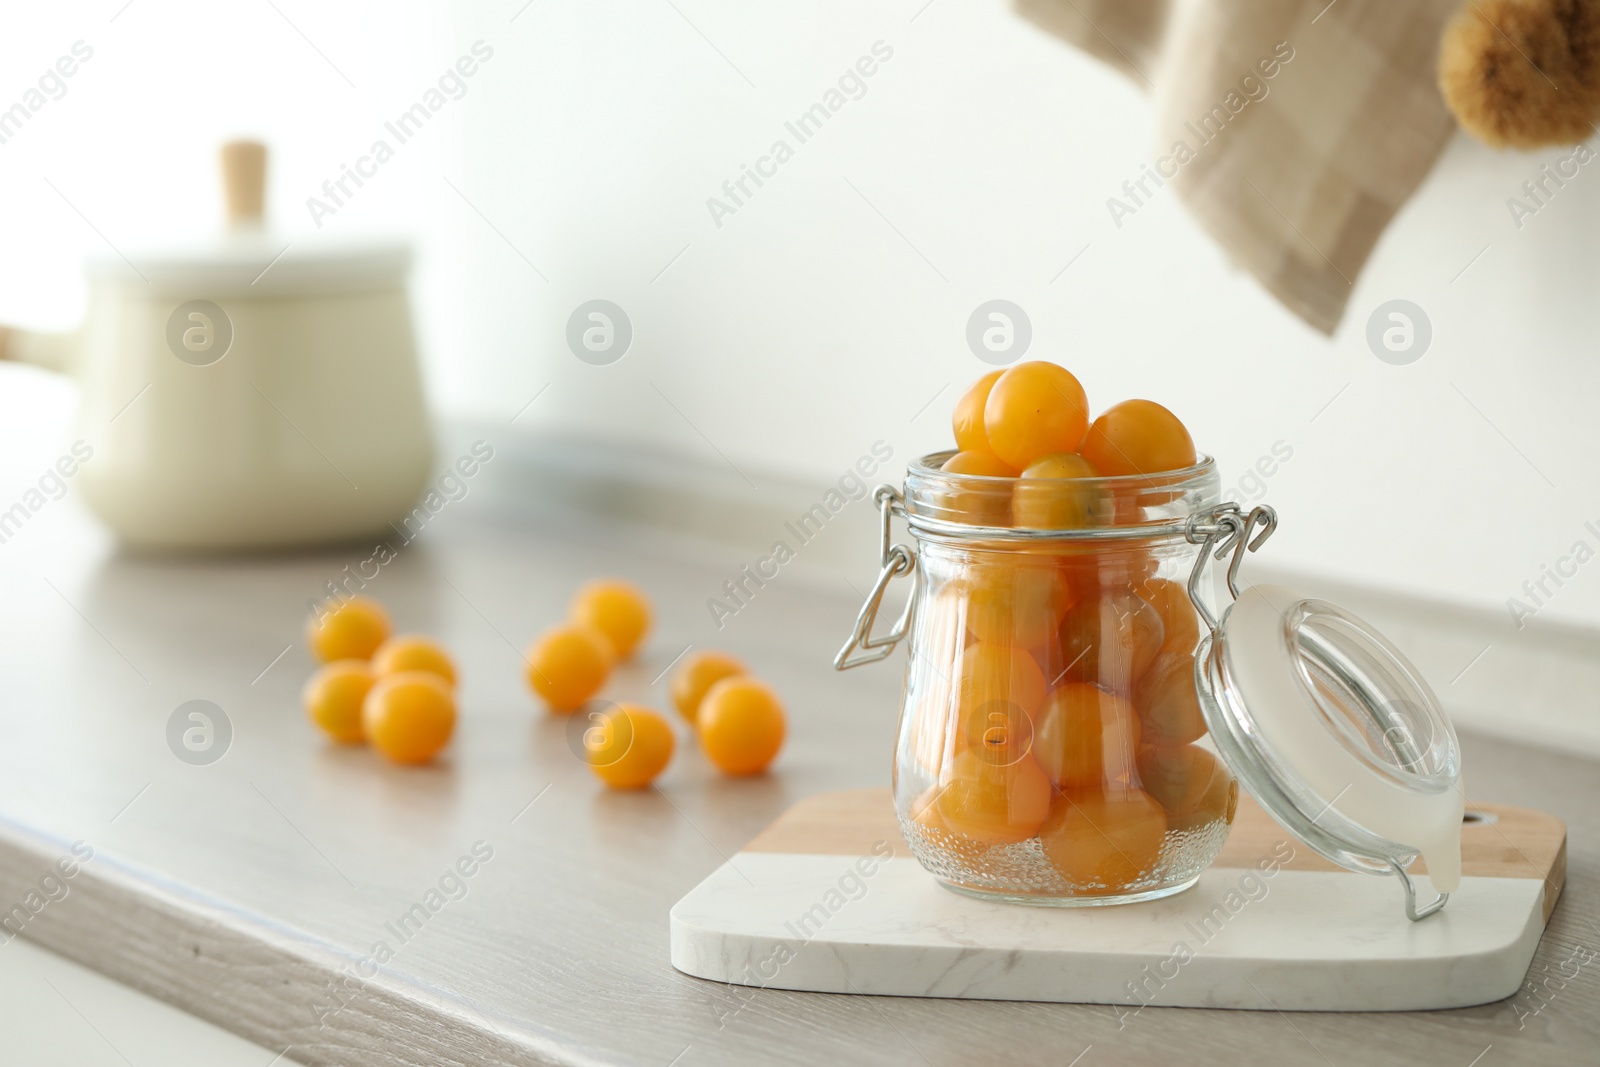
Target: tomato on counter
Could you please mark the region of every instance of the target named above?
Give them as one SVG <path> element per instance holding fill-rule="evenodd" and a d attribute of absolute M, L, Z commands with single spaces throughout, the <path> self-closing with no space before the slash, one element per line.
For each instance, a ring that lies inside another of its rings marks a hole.
<path fill-rule="evenodd" d="M 599 779 L 611 788 L 627 790 L 646 788 L 661 774 L 671 760 L 675 747 L 675 737 L 666 720 L 652 709 L 635 704 L 621 704 L 597 715 L 599 722 L 584 733 L 584 746 L 590 768 Z"/>
<path fill-rule="evenodd" d="M 356 744 L 366 740 L 362 719 L 363 703 L 376 678 L 368 663 L 360 659 L 337 660 L 325 665 L 313 674 L 303 690 L 302 701 L 305 711 L 313 723 L 335 741 L 345 744 Z"/>
<path fill-rule="evenodd" d="M 423 671 L 435 674 L 452 687 L 456 686 L 457 674 L 454 662 L 442 645 L 427 637 L 416 635 L 406 635 L 389 638 L 372 654 L 371 665 L 374 674 L 380 676 L 407 671 Z"/>
<path fill-rule="evenodd" d="M 569 607 L 569 617 L 573 623 L 589 627 L 605 636 L 611 642 L 617 660 L 629 659 L 648 632 L 652 621 L 652 614 L 648 598 L 637 586 L 619 579 L 597 579 L 584 584 L 575 595 Z"/>
<path fill-rule="evenodd" d="M 692 725 L 697 723 L 699 709 L 706 694 L 715 684 L 725 678 L 747 675 L 749 671 L 743 662 L 728 654 L 713 650 L 706 650 L 689 655 L 673 674 L 669 687 L 671 698 L 680 715 Z"/>
<path fill-rule="evenodd" d="M 457 715 L 452 689 L 438 674 L 426 671 L 403 671 L 378 678 L 363 702 L 362 719 L 365 736 L 380 753 L 397 763 L 420 764 L 429 762 L 447 745 L 453 733 Z"/>
<path fill-rule="evenodd" d="M 754 775 L 763 772 L 776 756 L 786 735 L 786 718 L 782 703 L 770 688 L 754 678 L 735 676 L 717 681 L 705 695 L 698 712 L 697 725 L 702 749 L 709 760 L 725 773 L 736 776 Z"/>
<path fill-rule="evenodd" d="M 613 666 L 614 650 L 608 639 L 587 626 L 565 625 L 552 628 L 533 643 L 526 655 L 526 679 L 529 686 L 552 711 L 563 714 L 570 713 L 599 691 L 606 681 Z"/>
<path fill-rule="evenodd" d="M 323 616 L 308 621 L 306 636 L 310 649 L 317 660 L 324 663 L 350 659 L 367 660 L 388 637 L 391 631 L 389 616 L 382 606 L 370 598 L 356 597 L 344 601 Z"/>

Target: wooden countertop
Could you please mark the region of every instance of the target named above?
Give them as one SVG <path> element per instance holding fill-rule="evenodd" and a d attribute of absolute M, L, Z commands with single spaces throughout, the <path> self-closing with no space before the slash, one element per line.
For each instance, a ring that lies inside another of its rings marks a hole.
<path fill-rule="evenodd" d="M 848 583 L 799 556 L 718 631 L 704 604 L 750 557 L 745 550 L 540 506 L 490 470 L 370 582 L 403 629 L 441 635 L 463 665 L 463 723 L 446 760 L 421 771 L 387 766 L 368 751 L 327 746 L 300 715 L 297 693 L 312 667 L 300 641 L 309 596 L 372 553 L 358 549 L 275 557 L 184 560 L 124 556 L 68 502 L 41 512 L 0 553 L 0 902 L 18 903 L 79 840 L 94 853 L 25 926 L 24 935 L 307 1064 L 961 1064 L 996 1060 L 1021 1064 L 1186 1063 L 1482 1064 L 1581 1062 L 1600 1044 L 1600 765 L 1581 759 L 1465 736 L 1468 789 L 1475 798 L 1543 808 L 1568 821 L 1569 880 L 1529 977 L 1542 985 L 1504 1003 L 1451 1012 L 1357 1016 L 1149 1009 L 1122 1026 L 1111 1007 L 842 997 L 721 986 L 680 975 L 668 963 L 669 907 L 799 796 L 888 782 L 900 661 L 839 675 L 827 666 L 859 604 Z M 653 594 L 660 618 L 645 655 L 618 675 L 607 695 L 667 705 L 660 674 L 686 645 L 724 647 L 747 659 L 790 703 L 791 740 L 769 777 L 731 782 L 710 771 L 687 737 L 657 791 L 606 793 L 571 752 L 567 722 L 537 710 L 522 684 L 519 648 L 558 616 L 578 580 L 601 573 L 629 576 Z M 231 750 L 210 766 L 186 765 L 167 748 L 167 723 L 176 706 L 194 698 L 215 701 L 232 721 Z M 442 886 L 443 904 L 415 927 L 395 925 Z M 379 968 L 365 965 L 380 941 L 394 952 Z M 477 848 L 471 877 L 445 876 Z"/>

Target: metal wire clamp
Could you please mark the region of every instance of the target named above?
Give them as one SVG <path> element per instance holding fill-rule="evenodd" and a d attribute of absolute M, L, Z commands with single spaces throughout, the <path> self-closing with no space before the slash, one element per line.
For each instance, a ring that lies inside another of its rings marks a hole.
<path fill-rule="evenodd" d="M 885 659 L 906 636 L 911 624 L 917 593 L 914 584 L 898 618 L 889 631 L 875 637 L 872 633 L 887 587 L 895 577 L 910 574 L 916 567 L 916 554 L 909 546 L 892 542 L 892 519 L 895 514 L 905 515 L 904 497 L 891 485 L 881 484 L 874 491 L 873 496 L 881 515 L 880 572 L 857 616 L 852 634 L 833 660 L 833 667 L 840 671 Z"/>

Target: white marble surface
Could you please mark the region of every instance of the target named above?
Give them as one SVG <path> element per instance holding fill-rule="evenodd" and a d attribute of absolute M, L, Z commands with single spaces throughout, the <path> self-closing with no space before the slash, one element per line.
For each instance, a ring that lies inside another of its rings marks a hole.
<path fill-rule="evenodd" d="M 1146 904 L 1078 909 L 1033 908 L 983 902 L 944 889 L 912 858 L 875 859 L 849 856 L 740 852 L 681 900 L 671 912 L 673 966 L 689 974 L 718 981 L 785 989 L 884 995 L 1114 1004 L 1133 1011 L 1142 1005 L 1328 1011 L 1382 1011 L 1461 1007 L 1498 1000 L 1516 991 L 1540 939 L 1543 884 L 1536 879 L 1466 878 L 1443 913 L 1417 924 L 1404 918 L 1400 888 L 1392 879 L 1344 873 L 1213 868 L 1189 891 Z"/>

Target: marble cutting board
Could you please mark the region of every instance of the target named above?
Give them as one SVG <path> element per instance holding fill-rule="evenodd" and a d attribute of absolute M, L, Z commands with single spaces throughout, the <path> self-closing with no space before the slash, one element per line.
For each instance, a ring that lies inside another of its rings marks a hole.
<path fill-rule="evenodd" d="M 887 788 L 816 795 L 798 803 L 676 904 L 670 915 L 672 964 L 685 974 L 737 985 L 838 993 L 1109 1004 L 1123 1015 L 1151 1005 L 1273 1010 L 1376 1011 L 1463 1007 L 1502 999 L 1518 990 L 1564 882 L 1566 834 L 1562 820 L 1542 812 L 1497 805 L 1471 807 L 1463 835 L 1464 883 L 1442 912 L 1417 924 L 1405 919 L 1401 889 L 1392 878 L 1345 872 L 1291 838 L 1245 795 L 1224 852 L 1194 888 L 1166 899 L 1134 905 L 1077 909 L 1034 908 L 981 901 L 948 891 L 918 864 L 899 833 Z M 1426 879 L 1417 879 L 1420 899 L 1432 899 Z"/>

